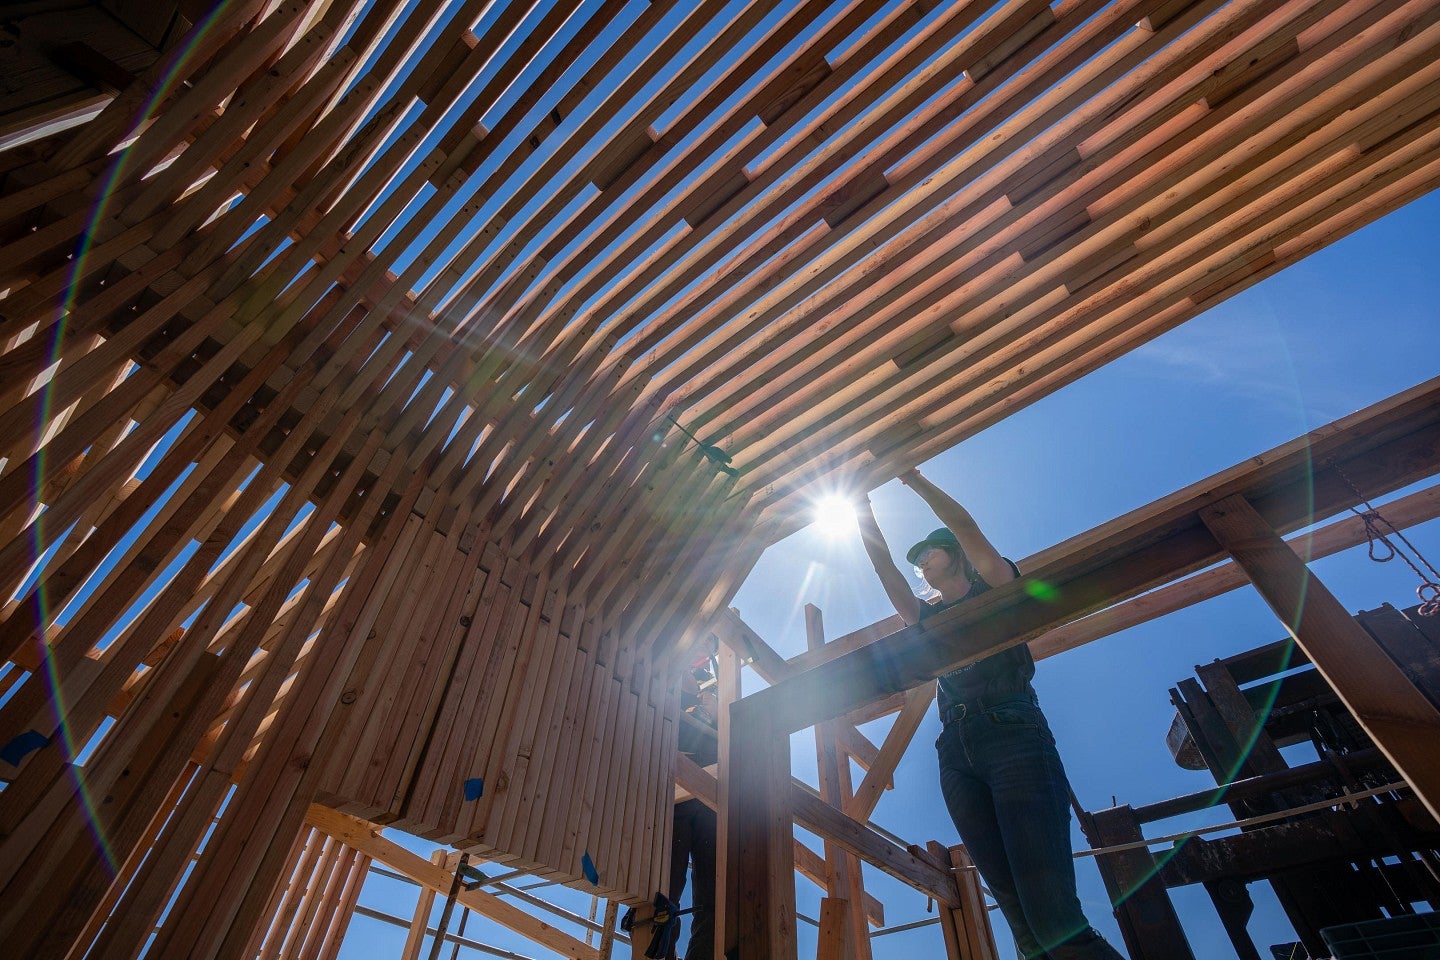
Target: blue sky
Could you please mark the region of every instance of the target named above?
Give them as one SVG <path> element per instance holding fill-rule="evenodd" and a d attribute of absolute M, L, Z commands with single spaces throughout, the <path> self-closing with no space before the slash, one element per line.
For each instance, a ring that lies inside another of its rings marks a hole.
<path fill-rule="evenodd" d="M 1003 552 L 1020 559 L 1319 426 L 1434 376 L 1440 292 L 1440 195 L 1432 194 L 1312 256 L 929 462 L 923 470 L 968 506 Z M 1163 741 L 1173 713 L 1167 690 L 1201 663 L 1281 638 L 1285 630 L 1248 587 L 1041 663 L 1036 683 L 1080 802 L 1089 809 L 1150 802 L 1214 785 L 1208 774 L 1183 770 L 1173 763 Z M 855 536 L 828 537 L 809 527 L 768 551 L 734 600 L 743 617 L 785 656 L 804 649 L 803 607 L 813 602 L 823 613 L 830 638 L 891 614 Z M 935 781 L 932 743 L 939 729 L 932 714 L 918 733 L 874 819 L 912 841 L 956 841 Z M 1360 547 L 1312 565 L 1349 610 L 1414 604 L 1415 577 L 1399 564 L 1375 565 Z M 883 528 L 898 550 L 936 525 L 918 499 L 893 481 L 871 496 Z M 1229 943 L 1203 890 L 1185 888 L 1172 894 L 1199 957 L 1230 956 Z M 404 932 L 357 916 L 341 958 L 397 956 Z M 889 925 L 925 917 L 924 899 L 871 870 L 866 884 L 887 903 Z M 874 940 L 874 957 L 888 960 L 940 953 L 939 932 L 932 927 Z M 1254 885 L 1257 910 L 1250 929 L 1260 947 L 1294 938 L 1266 886 Z M 1095 868 L 1083 858 L 1078 865 L 1082 897 L 1092 920 L 1117 946 L 1121 942 Z M 372 876 L 361 903 L 408 917 L 414 905 L 414 888 Z M 472 918 L 467 934 L 537 959 L 551 954 Z M 795 773 L 814 782 L 813 741 L 808 731 L 795 737 Z M 1420 550 L 1440 558 L 1440 522 L 1408 531 Z M 800 911 L 816 916 L 816 887 L 800 881 Z M 588 914 L 589 897 L 562 891 L 568 908 Z M 801 922 L 801 956 L 813 955 L 813 931 Z M 889 720 L 881 720 L 871 736 L 880 739 Z M 1230 819 L 1225 809 L 1206 822 Z"/>
<path fill-rule="evenodd" d="M 1001 550 L 1018 560 L 1315 428 L 1434 376 L 1440 275 L 1433 265 L 1440 246 L 1440 196 L 1432 194 L 1275 276 L 931 461 L 921 469 L 966 504 Z M 1111 806 L 1111 798 L 1137 805 L 1214 785 L 1207 773 L 1180 770 L 1163 743 L 1173 713 L 1167 690 L 1201 663 L 1284 637 L 1284 629 L 1248 587 L 1041 663 L 1036 683 L 1080 802 L 1089 810 Z M 829 540 L 811 527 L 769 551 L 734 601 L 744 619 L 787 656 L 804 648 L 803 605 L 812 602 L 824 612 L 827 637 L 835 637 L 891 613 L 855 535 Z M 940 726 L 932 714 L 918 734 L 874 819 L 912 841 L 955 841 L 935 780 L 932 748 Z M 1363 546 L 1313 564 L 1318 575 L 1350 610 L 1413 605 L 1416 577 L 1400 564 L 1373 564 Z M 893 481 L 871 495 L 881 526 L 898 552 L 937 524 L 916 495 Z M 1185 889 L 1174 894 L 1197 957 L 1231 956 L 1228 942 L 1203 891 Z M 1267 889 L 1251 886 L 1259 908 L 1250 928 L 1259 946 L 1294 939 Z M 1091 918 L 1118 945 L 1119 939 L 1094 865 L 1079 863 L 1082 895 Z M 911 957 L 939 935 L 933 929 L 876 940 L 875 957 Z M 887 899 L 891 923 L 924 914 L 923 899 L 903 894 Z M 1431 522 L 1408 534 L 1432 559 L 1440 554 L 1440 523 Z M 813 737 L 796 737 L 796 773 L 813 781 Z M 1228 808 L 1207 822 L 1230 820 Z"/>

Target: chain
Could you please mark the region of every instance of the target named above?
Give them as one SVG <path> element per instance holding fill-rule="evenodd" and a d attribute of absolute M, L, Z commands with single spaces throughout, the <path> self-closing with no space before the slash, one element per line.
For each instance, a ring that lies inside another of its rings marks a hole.
<path fill-rule="evenodd" d="M 1337 463 L 1331 461 L 1330 465 L 1349 487 L 1365 509 L 1350 508 L 1363 522 L 1368 542 L 1369 558 L 1376 562 L 1388 562 L 1398 556 L 1409 566 L 1422 583 L 1415 590 L 1420 602 L 1416 612 L 1421 616 L 1430 617 L 1440 614 L 1440 572 L 1405 536 L 1399 529 L 1379 512 L 1360 491 L 1353 481 Z M 1404 550 L 1391 540 L 1392 535 L 1403 545 Z"/>

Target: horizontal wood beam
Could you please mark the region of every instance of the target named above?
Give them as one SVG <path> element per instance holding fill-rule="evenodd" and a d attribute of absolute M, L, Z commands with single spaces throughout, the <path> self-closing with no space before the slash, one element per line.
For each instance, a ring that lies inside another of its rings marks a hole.
<path fill-rule="evenodd" d="M 307 813 L 307 822 L 355 850 L 414 880 L 429 890 L 448 896 L 452 888 L 453 874 L 441 866 L 427 861 L 377 834 L 379 827 L 366 821 L 314 803 Z M 457 902 L 515 932 L 564 956 L 581 960 L 600 960 L 596 949 L 521 910 L 500 898 L 480 890 L 468 890 L 462 887 L 456 894 Z"/>
<path fill-rule="evenodd" d="M 676 770 L 676 785 L 688 794 L 713 809 L 718 809 L 716 798 L 719 783 L 715 775 L 682 754 L 677 757 Z M 796 871 L 821 887 L 825 885 L 825 866 L 823 858 L 797 838 L 794 842 L 795 867 Z M 868 922 L 873 926 L 880 927 L 884 925 L 884 904 L 871 894 L 865 893 L 865 909 Z M 793 784 L 793 792 L 798 793 L 806 792 L 797 784 Z"/>
<path fill-rule="evenodd" d="M 903 629 L 905 621 L 896 614 L 828 642 L 822 647 L 803 652 L 786 661 L 790 673 L 802 672 L 830 661 L 846 653 Z"/>
<path fill-rule="evenodd" d="M 1242 569 L 1232 560 L 1223 564 L 1056 628 L 1031 641 L 1029 645 L 1036 660 L 1052 656 L 1228 592 L 1249 583 Z M 1326 557 L 1367 541 L 1365 520 L 1352 515 L 1310 533 L 1298 535 L 1287 541 L 1293 552 L 1307 561 Z M 1387 523 L 1400 530 L 1440 516 L 1440 484 L 1421 490 L 1387 504 L 1380 511 Z"/>
<path fill-rule="evenodd" d="M 1048 658 L 1247 585 L 1249 581 L 1233 560 L 1056 627 L 1028 642 L 1035 660 Z M 1286 541 L 1298 555 L 1308 560 L 1321 559 L 1367 542 L 1366 526 L 1362 518 L 1352 515 Z M 809 669 L 899 631 L 904 625 L 898 616 L 891 616 L 832 641 L 820 650 L 803 652 L 785 662 L 798 671 Z M 1440 485 L 1431 486 L 1384 504 L 1380 509 L 1386 523 L 1400 530 L 1440 517 Z M 1022 560 L 1019 565 L 1028 570 L 1034 563 Z M 858 723 L 857 712 L 846 715 Z"/>
<path fill-rule="evenodd" d="M 736 724 L 777 737 L 850 711 L 1037 636 L 1058 625 L 1133 596 L 1220 560 L 1225 552 L 1200 520 L 1200 510 L 1233 494 L 1245 496 L 1274 530 L 1291 531 L 1346 508 L 1364 498 L 1373 498 L 1434 474 L 1440 467 L 1440 380 L 1433 380 L 1252 459 L 1036 556 L 1037 563 L 1024 577 L 912 627 L 744 698 L 732 707 Z"/>
<path fill-rule="evenodd" d="M 790 802 L 796 824 L 832 842 L 904 883 L 949 906 L 957 906 L 955 885 L 949 874 L 913 854 L 806 791 L 798 790 L 791 793 Z"/>

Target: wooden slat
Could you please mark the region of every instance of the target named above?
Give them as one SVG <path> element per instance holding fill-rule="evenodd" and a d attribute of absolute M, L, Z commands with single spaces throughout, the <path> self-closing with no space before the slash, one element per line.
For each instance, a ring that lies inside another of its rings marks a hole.
<path fill-rule="evenodd" d="M 208 14 L 163 54 L 123 64 L 137 76 L 94 117 L 0 157 L 0 577 L 8 596 L 34 572 L 36 584 L 0 609 L 0 652 L 8 659 L 0 740 L 66 729 L 78 742 L 115 719 L 81 776 L 97 795 L 122 797 L 106 817 L 121 855 L 153 853 L 111 885 L 81 841 L 82 816 L 58 740 L 20 759 L 0 799 L 0 880 L 45 915 L 23 942 L 55 952 L 125 952 L 173 893 L 222 906 L 171 911 L 156 937 L 156 955 L 334 954 L 360 860 L 345 854 L 291 898 L 270 888 L 292 872 L 291 844 L 314 797 L 584 888 L 580 859 L 589 852 L 610 900 L 645 899 L 664 876 L 678 652 L 710 630 L 754 659 L 783 728 L 819 718 L 799 688 L 840 678 L 823 735 L 849 832 L 874 805 L 925 708 L 911 688 L 943 664 L 1056 623 L 1008 591 L 883 643 L 884 624 L 784 662 L 726 609 L 762 551 L 806 523 L 807 495 L 823 482 L 873 488 L 1440 183 L 1440 1 L 1427 0 L 1014 0 L 877 6 L 853 0 L 556 4 L 246 2 Z M 1024 564 L 1089 598 L 1062 615 L 1111 608 L 1034 643 L 1042 655 L 1228 586 L 1220 571 L 1127 603 L 1139 590 L 1218 555 L 1195 511 L 1230 494 L 1245 495 L 1275 529 L 1293 528 L 1301 456 L 1287 448 L 1257 470 L 1243 468 Z M 754 847 L 782 837 L 794 806 L 778 747 L 748 766 L 717 788 L 727 822 L 753 802 L 726 792 L 748 782 L 767 791 L 728 847 L 780 912 L 743 921 L 768 957 L 793 944 L 792 855 Z M 1404 440 L 1400 409 L 1436 401 L 1418 392 L 1361 442 L 1348 424 L 1314 440 L 1369 495 L 1418 477 L 1434 453 L 1422 416 Z M 202 859 L 183 885 L 184 863 L 233 786 L 214 838 L 233 874 Z M 1322 468 L 1315 489 L 1326 510 L 1347 502 L 1346 485 Z M 877 748 L 853 724 L 897 711 L 893 733 Z M 118 26 L 84 38 L 97 51 L 135 47 Z M 969 645 L 933 640 L 970 622 L 993 613 Z M 847 754 L 868 772 L 849 798 Z M 55 109 L 0 123 L 20 134 Z M 894 672 L 871 661 L 891 647 L 905 652 Z M 288 915 L 278 943 L 254 928 Z"/>
<path fill-rule="evenodd" d="M 373 825 L 322 806 L 310 807 L 306 817 L 308 822 L 352 848 L 415 880 L 429 890 L 445 895 L 450 894 L 451 873 L 426 861 L 380 836 Z M 597 956 L 595 949 L 532 917 L 500 898 L 482 891 L 462 889 L 456 895 L 457 902 L 531 940 L 566 956 L 583 959 Z"/>

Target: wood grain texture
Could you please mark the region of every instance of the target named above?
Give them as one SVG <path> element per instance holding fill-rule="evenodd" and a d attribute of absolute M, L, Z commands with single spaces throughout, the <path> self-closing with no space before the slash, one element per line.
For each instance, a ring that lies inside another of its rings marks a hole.
<path fill-rule="evenodd" d="M 0 106 L 0 730 L 0 744 L 42 744 L 0 766 L 0 887 L 34 922 L 0 921 L 41 956 L 135 948 L 169 898 L 224 906 L 169 913 L 155 955 L 332 954 L 357 858 L 290 896 L 276 885 L 299 865 L 304 812 L 316 799 L 631 904 L 664 885 L 679 669 L 691 644 L 715 632 L 781 687 L 855 665 L 880 627 L 784 662 L 727 609 L 763 550 L 808 522 L 808 496 L 820 483 L 872 488 L 1440 184 L 1440 3 L 1435 0 L 1021 0 L 881 5 L 867 0 L 510 3 L 360 0 L 109 5 L 121 19 L 45 0 L 27 5 Z M 866 769 L 850 812 L 872 807 L 923 708 L 900 682 L 830 727 L 827 741 Z M 1343 468 L 1366 491 L 1417 478 L 1434 447 L 1380 431 Z M 1190 520 L 1195 491 L 1155 508 L 1156 564 L 1179 573 L 1214 545 Z M 1124 545 L 1107 529 L 1063 547 L 1079 583 L 1113 606 L 1137 585 L 1101 569 Z M 1222 475 L 1205 496 L 1241 493 L 1278 529 L 1303 457 L 1287 449 L 1258 488 Z M 877 747 L 853 724 L 898 710 L 897 732 Z M 278 916 L 311 926 L 276 946 L 257 931 Z M 1210 578 L 1151 608 L 1220 588 Z M 86 822 L 101 824 L 105 842 L 80 848 Z M 1337 479 L 1321 474 L 1320 499 L 1338 503 Z M 788 854 L 764 866 L 791 881 Z M 264 822 L 248 845 L 241 815 Z M 1071 569 L 1048 553 L 1034 571 Z"/>
<path fill-rule="evenodd" d="M 1440 711 L 1283 541 L 1245 498 L 1235 494 L 1204 509 L 1201 519 L 1241 567 L 1261 595 L 1353 715 L 1412 788 L 1433 816 L 1440 816 L 1440 785 L 1436 752 L 1440 737 Z M 1279 753 L 1269 744 L 1276 761 Z"/>

